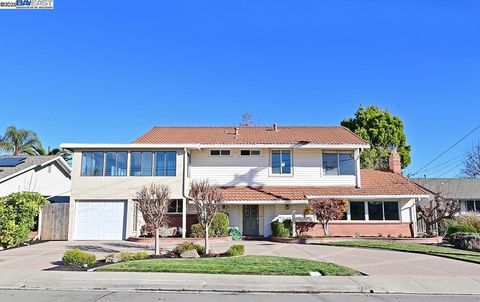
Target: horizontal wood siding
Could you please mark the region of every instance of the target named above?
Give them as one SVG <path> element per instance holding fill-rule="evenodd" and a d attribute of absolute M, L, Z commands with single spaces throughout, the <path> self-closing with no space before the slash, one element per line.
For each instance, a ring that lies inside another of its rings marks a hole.
<path fill-rule="evenodd" d="M 231 156 L 210 156 L 208 149 L 198 151 L 192 151 L 192 155 L 191 172 L 192 178 L 203 179 L 207 178 L 212 181 L 220 185 L 231 186 L 237 186 L 246 185 L 253 186 L 276 185 L 305 186 L 355 186 L 355 176 L 322 176 L 321 168 L 322 170 L 321 150 L 317 149 L 313 150 L 307 149 L 294 149 L 292 154 L 293 162 L 292 175 L 272 175 L 270 169 L 270 149 L 262 149 L 261 156 L 240 156 L 240 149 L 231 149 Z"/>

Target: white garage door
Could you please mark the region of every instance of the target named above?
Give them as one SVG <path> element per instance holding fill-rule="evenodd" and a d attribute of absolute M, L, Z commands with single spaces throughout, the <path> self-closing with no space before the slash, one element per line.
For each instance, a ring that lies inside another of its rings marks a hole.
<path fill-rule="evenodd" d="M 122 201 L 76 201 L 75 218 L 75 231 L 74 240 L 124 240 L 126 202 Z"/>

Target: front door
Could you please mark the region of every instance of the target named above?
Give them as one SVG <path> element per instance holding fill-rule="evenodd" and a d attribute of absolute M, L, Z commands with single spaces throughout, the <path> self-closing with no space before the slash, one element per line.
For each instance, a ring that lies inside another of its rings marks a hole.
<path fill-rule="evenodd" d="M 243 236 L 258 237 L 259 235 L 259 212 L 258 205 L 244 205 L 243 208 Z"/>

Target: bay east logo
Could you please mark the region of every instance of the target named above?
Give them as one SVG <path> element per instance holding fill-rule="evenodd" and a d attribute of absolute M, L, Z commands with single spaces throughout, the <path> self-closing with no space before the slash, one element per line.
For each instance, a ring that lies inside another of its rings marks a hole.
<path fill-rule="evenodd" d="M 16 0 L 16 8 L 48 8 L 53 9 L 53 0 Z"/>

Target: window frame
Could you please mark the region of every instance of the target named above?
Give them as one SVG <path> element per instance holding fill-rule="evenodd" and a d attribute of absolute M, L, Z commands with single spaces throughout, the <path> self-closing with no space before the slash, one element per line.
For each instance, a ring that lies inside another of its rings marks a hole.
<path fill-rule="evenodd" d="M 81 152 L 81 156 L 80 175 L 82 177 L 104 177 L 105 175 L 106 155 L 106 151 L 90 150 L 86 150 Z M 91 155 L 90 159 L 92 164 L 90 173 L 88 174 L 83 174 L 84 156 L 84 155 L 88 153 L 92 154 Z M 102 159 L 101 163 L 102 163 L 102 170 L 100 175 L 96 175 L 95 173 L 96 169 L 96 165 L 95 156 L 96 153 L 102 153 Z"/>
<path fill-rule="evenodd" d="M 232 153 L 230 149 L 210 149 L 209 152 L 209 156 L 212 157 L 231 157 L 232 155 Z M 219 152 L 218 156 L 217 154 L 212 154 L 212 151 L 219 151 Z M 222 154 L 222 151 L 228 151 L 228 155 Z"/>
<path fill-rule="evenodd" d="M 173 198 L 175 199 L 170 199 L 170 202 L 176 202 L 175 211 L 176 212 L 171 212 L 170 209 L 170 204 L 167 210 L 167 214 L 182 214 L 183 210 L 183 199 L 177 199 Z M 180 212 L 179 210 L 180 208 Z"/>
<path fill-rule="evenodd" d="M 377 201 L 379 200 L 361 201 L 355 200 L 353 201 L 348 201 L 347 214 L 347 220 L 337 220 L 335 221 L 362 222 L 388 222 L 397 223 L 402 221 L 400 201 Z M 363 203 L 363 207 L 364 211 L 365 219 L 361 220 L 356 219 L 352 219 L 352 215 L 351 206 L 352 203 Z M 371 203 L 381 203 L 382 207 L 382 220 L 377 220 L 379 219 L 372 220 L 370 216 L 370 211 L 369 204 Z M 397 215 L 398 219 L 386 219 L 385 203 L 397 203 Z"/>
<path fill-rule="evenodd" d="M 290 177 L 294 175 L 294 165 L 293 150 L 291 149 L 271 149 L 270 152 L 270 167 L 269 172 L 270 176 L 277 177 Z M 282 154 L 287 151 L 290 155 L 290 172 L 288 173 L 283 173 L 281 163 L 283 162 L 283 158 Z M 274 173 L 273 170 L 273 153 L 275 152 L 280 152 L 280 173 Z"/>
<path fill-rule="evenodd" d="M 104 151 L 104 171 L 103 176 L 106 177 L 125 177 L 129 175 L 129 153 L 128 151 L 120 150 L 116 151 L 108 150 L 109 151 Z M 107 175 L 107 159 L 108 153 L 115 153 L 115 166 L 118 171 L 118 159 L 119 153 L 126 153 L 126 160 L 125 171 L 125 175 Z"/>
<path fill-rule="evenodd" d="M 151 150 L 137 150 L 133 151 L 130 151 L 128 172 L 128 176 L 135 177 L 153 177 L 154 175 L 154 169 L 155 151 Z M 142 169 L 142 165 L 143 153 L 152 153 L 151 158 L 151 165 L 150 170 L 151 168 L 151 174 L 149 175 L 141 175 Z M 140 175 L 133 175 L 132 172 L 132 168 L 133 156 L 131 156 L 135 153 L 139 153 L 141 154 L 140 161 Z"/>
<path fill-rule="evenodd" d="M 261 156 L 261 150 L 259 149 L 240 149 L 239 155 L 242 157 L 257 157 Z M 250 153 L 248 154 L 242 154 L 242 151 L 247 151 Z M 258 154 L 252 154 L 252 151 L 258 152 Z"/>
<path fill-rule="evenodd" d="M 164 150 L 160 151 L 156 150 L 158 151 L 153 151 L 153 155 L 152 170 L 153 177 L 176 177 L 177 175 L 177 151 L 168 150 Z M 168 154 L 167 153 L 174 153 L 175 165 L 174 175 L 167 175 L 167 171 L 169 170 L 167 167 L 167 162 Z M 164 175 L 157 175 L 157 154 L 159 153 L 163 153 L 164 155 L 164 160 L 163 158 L 164 166 Z"/>
<path fill-rule="evenodd" d="M 352 176 L 356 176 L 358 172 L 357 169 L 356 161 L 355 156 L 355 151 L 337 151 L 323 150 L 321 153 L 321 177 L 325 177 Z M 336 154 L 337 173 L 336 175 L 332 175 L 328 174 L 325 173 L 324 162 L 324 154 Z M 347 154 L 352 156 L 353 164 L 353 174 L 341 174 L 340 161 L 340 154 Z"/>

